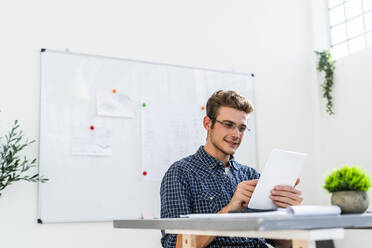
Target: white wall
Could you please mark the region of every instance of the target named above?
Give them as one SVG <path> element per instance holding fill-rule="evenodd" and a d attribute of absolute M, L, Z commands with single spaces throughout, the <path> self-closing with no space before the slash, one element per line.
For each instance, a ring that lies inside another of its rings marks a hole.
<path fill-rule="evenodd" d="M 372 52 L 372 48 L 357 53 L 337 60 L 336 64 L 334 94 L 335 116 L 330 117 L 325 114 L 320 116 L 322 143 L 318 145 L 322 150 L 323 159 L 322 164 L 324 171 L 330 172 L 334 168 L 340 168 L 343 164 L 356 165 L 363 169 L 371 176 L 372 174 L 372 158 L 371 154 L 372 148 L 372 117 L 371 113 L 372 83 L 372 72 L 371 68 Z M 359 231 L 346 231 L 345 239 L 336 241 L 337 247 L 344 248 L 353 246 L 358 247 L 363 247 L 367 244 L 372 242 L 372 239 L 367 230 Z M 369 191 L 369 198 L 372 199 L 371 191 Z M 369 209 L 372 209 L 371 203 Z"/>
<path fill-rule="evenodd" d="M 256 73 L 259 160 L 263 163 L 272 148 L 281 148 L 306 152 L 310 154 L 303 177 L 304 198 L 313 199 L 311 166 L 317 163 L 315 138 L 317 111 L 315 97 L 318 88 L 314 84 L 314 69 L 312 47 L 310 3 L 306 1 L 287 0 L 279 1 L 214 0 L 200 1 L 196 0 L 180 1 L 169 0 L 149 1 L 142 0 L 130 1 L 71 1 L 16 0 L 0 2 L 0 110 L 0 134 L 6 133 L 14 119 L 19 119 L 23 129 L 29 138 L 38 140 L 39 114 L 39 48 L 62 49 L 69 47 L 70 51 L 195 66 Z M 40 225 L 36 224 L 37 195 L 36 184 L 19 183 L 7 188 L 0 199 L 0 222 L 1 244 L 5 247 L 38 247 L 160 247 L 160 233 L 156 231 L 114 230 L 111 223 L 91 223 Z M 33 145 L 26 154 L 31 157 L 38 157 L 37 145 Z"/>
<path fill-rule="evenodd" d="M 370 106 L 370 102 L 372 89 L 372 73 L 371 69 L 372 51 L 372 47 L 355 54 L 336 60 L 335 81 L 333 93 L 335 116 L 329 116 L 325 111 L 326 102 L 321 97 L 320 88 L 314 97 L 319 98 L 315 101 L 320 103 L 317 110 L 318 122 L 316 128 L 318 129 L 316 137 L 318 162 L 315 167 L 322 175 L 322 177 L 314 177 L 314 185 L 322 184 L 326 175 L 330 173 L 332 169 L 339 168 L 343 165 L 356 165 L 365 170 L 367 174 L 372 175 L 372 157 L 370 156 L 372 144 L 372 119 Z M 326 1 L 320 0 L 314 0 L 312 4 L 313 42 L 315 50 L 322 50 L 328 48 L 329 41 L 328 26 L 327 5 Z M 366 247 L 366 244 L 371 243 L 372 239 L 367 230 L 346 230 L 344 240 L 335 240 L 336 248 L 361 247 Z M 316 188 L 313 192 L 312 201 L 321 204 L 327 204 L 330 200 L 330 194 Z M 319 84 L 322 79 L 318 73 L 314 73 L 313 82 Z M 370 190 L 369 197 L 371 199 L 372 195 Z M 372 206 L 368 208 L 371 210 Z"/>

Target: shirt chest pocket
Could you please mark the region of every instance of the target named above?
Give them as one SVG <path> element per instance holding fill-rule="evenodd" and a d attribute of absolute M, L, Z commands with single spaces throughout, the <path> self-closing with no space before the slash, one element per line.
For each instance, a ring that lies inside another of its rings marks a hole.
<path fill-rule="evenodd" d="M 195 208 L 195 212 L 198 213 L 216 213 L 222 209 L 227 203 L 225 205 L 225 201 L 223 196 L 220 192 L 204 191 L 199 191 L 197 194 L 197 199 Z"/>

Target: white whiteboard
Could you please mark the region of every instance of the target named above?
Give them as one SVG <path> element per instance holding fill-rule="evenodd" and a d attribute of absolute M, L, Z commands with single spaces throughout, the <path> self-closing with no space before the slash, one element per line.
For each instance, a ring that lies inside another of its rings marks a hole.
<path fill-rule="evenodd" d="M 214 91 L 221 89 L 234 90 L 254 101 L 253 77 L 248 74 L 172 65 L 48 50 L 41 50 L 41 93 L 39 173 L 49 179 L 47 183 L 39 184 L 38 217 L 41 223 L 93 221 L 107 221 L 123 218 L 140 218 L 142 212 L 149 211 L 157 218 L 160 214 L 160 189 L 161 177 L 173 162 L 196 152 L 199 146 L 205 143 L 206 135 L 202 122 L 205 112 L 204 108 L 207 100 Z M 254 113 L 247 125 L 253 130 L 247 135 L 235 157 L 242 163 L 256 167 L 256 144 L 255 119 Z"/>

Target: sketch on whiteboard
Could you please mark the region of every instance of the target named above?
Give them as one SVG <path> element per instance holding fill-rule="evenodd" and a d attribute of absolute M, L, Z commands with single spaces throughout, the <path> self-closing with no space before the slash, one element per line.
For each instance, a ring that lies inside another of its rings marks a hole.
<path fill-rule="evenodd" d="M 118 92 L 115 90 L 110 91 L 108 90 L 99 90 L 96 95 L 97 111 L 98 116 L 118 117 L 127 118 L 135 118 L 134 104 L 132 100 L 128 95 Z"/>
<path fill-rule="evenodd" d="M 112 156 L 112 151 L 110 143 L 110 134 L 109 130 L 103 127 L 96 127 L 92 126 L 90 127 L 74 127 L 73 130 L 71 145 L 71 151 L 72 155 L 95 156 Z"/>
<path fill-rule="evenodd" d="M 197 104 L 178 104 L 174 105 L 170 104 L 155 103 L 151 103 L 146 105 L 142 110 L 142 171 L 146 171 L 146 175 L 142 177 L 145 180 L 161 180 L 164 174 L 171 164 L 180 159 L 195 152 L 205 141 L 206 133 L 202 124 L 204 113 Z M 170 114 L 173 118 L 168 118 Z"/>

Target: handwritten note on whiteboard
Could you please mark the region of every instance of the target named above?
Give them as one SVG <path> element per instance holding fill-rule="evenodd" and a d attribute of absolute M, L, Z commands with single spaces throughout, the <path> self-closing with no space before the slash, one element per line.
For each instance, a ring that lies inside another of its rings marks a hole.
<path fill-rule="evenodd" d="M 178 105 L 147 103 L 146 107 L 142 108 L 142 171 L 147 173 L 143 177 L 144 180 L 161 180 L 164 174 L 171 164 L 189 155 L 194 154 L 200 145 L 204 144 L 206 137 L 206 132 L 203 127 L 202 120 L 203 122 L 204 113 L 198 105 L 194 104 L 186 104 Z"/>
<path fill-rule="evenodd" d="M 123 93 L 118 92 L 117 93 L 115 89 L 111 90 L 101 90 L 97 92 L 96 102 L 97 106 L 97 115 L 101 116 L 114 117 L 134 118 L 134 104 L 131 98 L 127 95 Z"/>
<path fill-rule="evenodd" d="M 71 151 L 72 155 L 93 156 L 111 156 L 112 152 L 110 142 L 110 134 L 109 130 L 103 127 L 97 127 L 91 126 L 93 127 L 74 127 L 73 130 L 71 145 Z"/>

